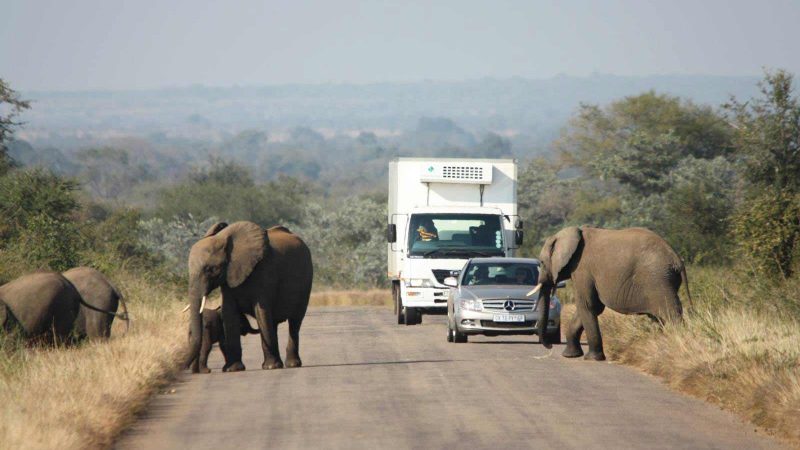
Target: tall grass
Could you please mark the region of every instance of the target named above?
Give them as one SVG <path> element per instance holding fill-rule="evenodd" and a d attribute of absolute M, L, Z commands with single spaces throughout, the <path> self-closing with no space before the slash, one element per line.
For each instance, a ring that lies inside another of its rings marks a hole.
<path fill-rule="evenodd" d="M 600 318 L 606 354 L 610 359 L 637 367 L 662 379 L 673 388 L 719 405 L 788 440 L 800 447 L 800 312 L 800 282 L 796 279 L 779 283 L 773 283 L 726 269 L 694 268 L 689 270 L 690 286 L 693 295 L 694 309 L 686 314 L 683 323 L 667 325 L 663 330 L 644 317 L 624 316 L 607 310 Z M 570 317 L 575 306 L 567 305 L 565 317 Z"/>
<path fill-rule="evenodd" d="M 116 320 L 110 341 L 87 342 L 78 346 L 57 348 L 29 347 L 15 336 L 4 336 L 0 345 L 0 447 L 18 449 L 60 448 L 65 449 L 104 448 L 110 446 L 115 436 L 134 419 L 135 413 L 143 408 L 150 396 L 179 370 L 179 359 L 187 330 L 183 315 L 179 313 L 183 296 L 168 285 L 160 285 L 131 275 L 121 274 L 112 277 L 126 298 L 132 319 L 130 331 L 123 336 L 125 325 Z"/>

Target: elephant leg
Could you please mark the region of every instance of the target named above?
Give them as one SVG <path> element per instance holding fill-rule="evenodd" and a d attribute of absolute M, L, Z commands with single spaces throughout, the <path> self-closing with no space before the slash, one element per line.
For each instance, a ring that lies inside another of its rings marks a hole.
<path fill-rule="evenodd" d="M 225 336 L 225 341 L 224 350 L 228 355 L 228 362 L 222 370 L 226 372 L 233 372 L 245 370 L 245 367 L 241 360 L 242 354 L 240 335 L 240 313 L 234 301 L 226 303 L 223 298 L 222 312 L 223 320 L 223 328 Z"/>
<path fill-rule="evenodd" d="M 602 337 L 599 329 L 598 316 L 604 310 L 604 306 L 600 300 L 593 281 L 587 277 L 574 277 L 573 280 L 577 299 L 576 304 L 576 313 L 585 332 L 588 342 L 589 352 L 584 355 L 584 359 L 600 361 L 605 360 L 602 341 Z"/>
<path fill-rule="evenodd" d="M 261 341 L 264 357 L 264 361 L 261 368 L 266 370 L 283 368 L 283 363 L 281 359 L 278 347 L 277 324 L 270 310 L 261 302 L 255 305 L 255 311 L 256 317 L 260 330 Z"/>
<path fill-rule="evenodd" d="M 189 368 L 190 368 L 192 373 L 199 373 L 199 361 L 197 357 L 195 357 L 189 364 Z"/>
<path fill-rule="evenodd" d="M 199 362 L 198 373 L 210 373 L 210 370 L 207 366 L 208 357 L 210 353 L 213 344 L 211 339 L 210 330 L 206 327 L 203 331 L 201 346 L 199 357 Z"/>
<path fill-rule="evenodd" d="M 580 339 L 584 329 L 579 316 L 576 310 L 571 319 L 566 334 L 566 347 L 562 354 L 563 357 L 572 358 L 579 357 L 584 355 L 580 342 Z"/>
<path fill-rule="evenodd" d="M 303 318 L 292 318 L 288 320 L 289 332 L 289 339 L 286 351 L 287 356 L 286 367 L 292 368 L 295 367 L 302 367 L 302 362 L 299 353 L 299 332 Z"/>

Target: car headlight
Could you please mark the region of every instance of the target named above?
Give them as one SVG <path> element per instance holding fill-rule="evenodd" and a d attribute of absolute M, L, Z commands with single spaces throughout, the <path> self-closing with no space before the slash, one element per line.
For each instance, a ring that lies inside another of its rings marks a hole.
<path fill-rule="evenodd" d="M 483 308 L 481 299 L 461 299 L 460 302 L 460 308 L 465 310 L 476 311 L 480 312 Z"/>
<path fill-rule="evenodd" d="M 429 279 L 417 278 L 411 278 L 406 281 L 406 287 L 420 287 L 425 288 L 434 287 L 434 285 Z"/>

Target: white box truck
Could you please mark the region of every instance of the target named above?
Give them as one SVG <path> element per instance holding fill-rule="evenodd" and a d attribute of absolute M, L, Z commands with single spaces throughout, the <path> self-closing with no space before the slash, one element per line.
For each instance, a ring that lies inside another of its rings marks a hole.
<path fill-rule="evenodd" d="M 512 256 L 522 242 L 522 224 L 517 214 L 517 165 L 514 159 L 399 158 L 389 163 L 388 238 L 388 276 L 392 283 L 393 297 L 398 324 L 414 325 L 421 323 L 422 314 L 446 314 L 449 288 L 443 284 L 445 278 L 457 275 L 469 258 L 481 256 Z"/>

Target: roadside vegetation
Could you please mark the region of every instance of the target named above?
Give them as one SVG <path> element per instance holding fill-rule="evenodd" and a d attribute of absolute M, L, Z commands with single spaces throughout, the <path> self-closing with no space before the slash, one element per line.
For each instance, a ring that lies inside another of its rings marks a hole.
<path fill-rule="evenodd" d="M 660 329 L 645 319 L 606 313 L 601 317 L 608 357 L 659 376 L 676 389 L 707 399 L 795 442 L 800 442 L 800 326 L 800 105 L 789 73 L 767 72 L 759 96 L 713 107 L 655 92 L 622 98 L 607 105 L 581 105 L 550 149 L 514 148 L 500 135 L 474 136 L 447 119 L 422 119 L 410 141 L 417 144 L 413 153 L 366 131 L 355 137 L 327 138 L 308 128 L 294 129 L 280 142 L 259 131 L 241 132 L 197 153 L 153 151 L 164 146 L 140 137 L 78 149 L 41 148 L 13 137 L 22 111 L 31 106 L 3 82 L 0 87 L 0 284 L 35 269 L 65 270 L 82 264 L 98 268 L 116 282 L 126 296 L 132 319 L 131 331 L 125 336 L 117 323 L 109 343 L 88 342 L 69 348 L 36 348 L 6 334 L 0 338 L 0 441 L 14 448 L 37 447 L 84 448 L 107 447 L 145 401 L 179 370 L 178 360 L 187 332 L 180 310 L 185 301 L 185 260 L 190 246 L 216 221 L 252 220 L 265 227 L 283 223 L 304 238 L 313 252 L 315 276 L 312 306 L 388 306 L 389 302 L 385 267 L 386 163 L 393 156 L 520 157 L 519 203 L 525 226 L 524 256 L 537 256 L 544 237 L 567 225 L 588 225 L 607 227 L 645 226 L 663 235 L 687 262 L 694 305 L 683 324 Z"/>

